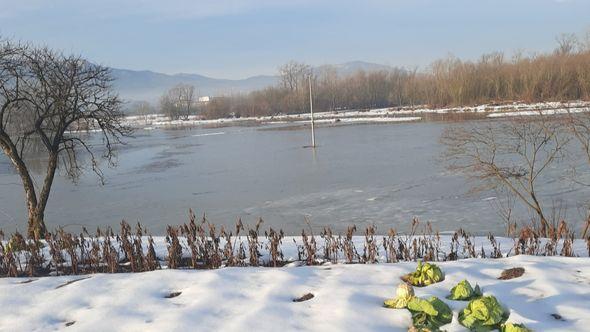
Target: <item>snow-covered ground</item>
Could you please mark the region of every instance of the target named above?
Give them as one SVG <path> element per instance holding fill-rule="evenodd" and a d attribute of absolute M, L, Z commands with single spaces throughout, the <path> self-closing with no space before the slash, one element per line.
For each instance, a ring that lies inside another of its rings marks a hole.
<path fill-rule="evenodd" d="M 519 116 L 546 114 L 556 114 L 590 112 L 590 101 L 571 101 L 565 102 L 523 103 L 519 102 L 508 103 L 500 105 L 481 105 L 470 107 L 438 108 L 421 107 L 387 108 L 364 110 L 352 110 L 329 112 L 318 112 L 314 114 L 317 123 L 341 123 L 345 124 L 354 123 L 374 123 L 416 121 L 422 120 L 422 115 L 431 114 L 471 113 L 484 114 L 488 117 Z M 190 116 L 186 119 L 172 120 L 162 114 L 154 114 L 143 116 L 129 116 L 125 118 L 125 124 L 138 128 L 150 129 L 172 127 L 218 125 L 236 125 L 248 123 L 267 124 L 298 123 L 310 120 L 310 114 L 292 114 L 272 116 L 231 118 L 204 120 L 197 116 Z"/>
<path fill-rule="evenodd" d="M 306 266 L 298 260 L 280 268 L 252 267 L 226 267 L 215 270 L 165 270 L 166 242 L 164 237 L 154 237 L 155 250 L 164 269 L 152 272 L 0 279 L 0 331 L 43 331 L 64 329 L 75 331 L 273 331 L 280 329 L 287 331 L 406 331 L 411 322 L 408 310 L 385 309 L 381 306 L 384 300 L 393 297 L 401 276 L 416 269 L 416 262 L 364 264 L 343 264 L 344 257 L 339 257 L 339 264 L 332 264 L 320 259 L 318 266 Z M 590 324 L 590 261 L 586 241 L 576 239 L 572 245 L 576 258 L 519 255 L 513 256 L 514 239 L 498 237 L 497 242 L 507 258 L 495 259 L 474 258 L 450 262 L 436 262 L 446 274 L 445 281 L 423 288 L 416 288 L 416 295 L 421 297 L 436 296 L 448 303 L 454 312 L 454 322 L 442 328 L 451 331 L 466 331 L 457 323 L 457 313 L 468 303 L 448 300 L 444 298 L 455 284 L 464 279 L 481 286 L 485 294 L 494 295 L 510 312 L 509 321 L 524 324 L 536 331 L 585 331 Z M 303 245 L 301 237 L 284 237 L 281 248 L 287 261 L 297 260 L 297 246 Z M 493 247 L 487 237 L 474 237 L 469 239 L 478 254 L 483 250 L 488 257 Z M 498 280 L 502 270 L 522 266 L 525 270 L 524 276 L 511 280 Z M 448 253 L 451 235 L 440 235 L 440 251 Z M 380 236 L 376 236 L 379 263 L 386 260 Z M 259 239 L 263 262 L 269 260 L 265 237 Z M 358 252 L 362 253 L 365 237 L 355 236 L 353 242 Z M 312 299 L 302 302 L 292 300 L 308 293 L 315 295 Z M 323 255 L 323 241 L 318 235 L 318 258 Z M 457 249 L 459 257 L 464 256 L 462 239 Z M 414 238 L 401 235 L 400 239 L 411 242 Z M 563 244 L 561 240 L 557 245 L 558 253 Z M 541 240 L 540 247 L 544 247 L 547 240 Z M 190 255 L 184 247 L 184 256 Z"/>
<path fill-rule="evenodd" d="M 281 268 L 224 268 L 217 270 L 163 270 L 152 272 L 129 274 L 51 277 L 27 279 L 17 278 L 0 279 L 0 331 L 48 331 L 52 330 L 83 331 L 367 331 L 406 331 L 411 322 L 409 311 L 382 308 L 384 299 L 393 297 L 401 276 L 414 270 L 416 263 L 410 262 L 393 264 L 354 265 L 288 266 Z M 463 279 L 479 284 L 485 293 L 494 295 L 510 312 L 509 321 L 523 323 L 536 331 L 587 331 L 590 324 L 590 258 L 580 258 L 517 256 L 503 259 L 471 259 L 438 264 L 446 274 L 445 281 L 423 288 L 416 288 L 416 295 L 422 297 L 434 295 L 444 300 L 454 311 L 453 323 L 442 327 L 449 331 L 465 331 L 457 322 L 457 312 L 468 303 L 443 299 L 452 287 Z M 503 281 L 497 279 L 503 269 L 523 266 L 526 272 L 522 277 Z M 296 303 L 291 300 L 310 292 L 315 296 L 307 301 Z M 176 297 L 168 298 L 170 293 L 181 292 Z"/>

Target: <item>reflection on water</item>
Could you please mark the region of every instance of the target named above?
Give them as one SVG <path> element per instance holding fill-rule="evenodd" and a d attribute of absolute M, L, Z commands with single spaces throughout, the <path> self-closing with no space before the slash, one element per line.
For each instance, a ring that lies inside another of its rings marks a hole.
<path fill-rule="evenodd" d="M 302 148 L 309 143 L 309 132 L 305 130 L 259 130 L 255 127 L 246 127 L 137 132 L 136 137 L 120 149 L 118 168 L 104 170 L 107 182 L 103 187 L 92 173 L 85 174 L 76 186 L 61 176 L 56 180 L 46 215 L 49 226 L 68 225 L 68 229 L 77 230 L 76 225 L 94 226 L 117 225 L 122 218 L 130 222 L 141 221 L 154 233 L 161 233 L 167 224 L 178 224 L 186 221 L 189 207 L 219 224 L 232 225 L 239 216 L 252 225 L 258 217 L 263 217 L 267 226 L 279 227 L 290 233 L 299 233 L 305 225 L 304 217 L 308 215 L 317 231 L 326 224 L 340 231 L 353 222 L 360 226 L 372 223 L 384 234 L 389 227 L 406 229 L 412 217 L 429 220 L 440 230 L 453 230 L 460 227 L 479 233 L 490 231 L 501 233 L 503 226 L 491 203 L 494 199 L 489 192 L 470 196 L 465 178 L 447 172 L 438 159 L 441 149 L 438 139 L 446 124 L 439 122 L 344 126 L 319 128 L 316 132 L 318 148 Z M 5 229 L 24 228 L 25 206 L 20 182 L 6 158 L 0 156 L 0 227 Z M 549 204 L 559 196 L 568 203 L 568 218 L 579 219 L 578 208 L 589 194 L 586 187 L 574 187 L 562 177 L 563 170 L 556 166 L 543 184 L 549 196 L 541 197 Z M 526 213 L 520 213 L 522 219 L 529 217 Z"/>

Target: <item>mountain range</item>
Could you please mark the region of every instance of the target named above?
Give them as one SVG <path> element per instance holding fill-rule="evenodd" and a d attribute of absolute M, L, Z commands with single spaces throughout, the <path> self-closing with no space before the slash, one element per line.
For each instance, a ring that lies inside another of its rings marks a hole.
<path fill-rule="evenodd" d="M 146 101 L 155 104 L 163 93 L 174 86 L 180 84 L 189 84 L 195 86 L 198 96 L 217 96 L 235 93 L 245 93 L 271 86 L 278 82 L 278 76 L 264 75 L 255 76 L 243 79 L 221 79 L 213 78 L 197 74 L 186 74 L 184 73 L 172 75 L 145 70 L 142 71 L 112 68 L 112 73 L 115 79 L 114 83 L 114 87 L 122 99 L 129 102 L 138 101 Z M 354 61 L 341 64 L 334 65 L 339 75 L 345 76 L 361 70 L 369 72 L 383 70 L 392 70 L 389 66 L 366 62 L 358 61 Z M 313 69 L 319 71 L 328 66 L 318 66 Z"/>

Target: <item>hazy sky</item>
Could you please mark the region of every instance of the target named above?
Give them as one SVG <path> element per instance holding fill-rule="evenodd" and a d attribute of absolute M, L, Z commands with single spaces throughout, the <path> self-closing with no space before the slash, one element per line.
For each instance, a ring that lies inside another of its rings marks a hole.
<path fill-rule="evenodd" d="M 426 66 L 431 60 L 451 54 L 464 58 L 475 58 L 485 51 L 502 50 L 510 53 L 517 49 L 533 52 L 553 50 L 556 35 L 563 32 L 583 34 L 590 26 L 590 0 L 359 0 L 355 1 L 339 0 L 322 1 L 318 0 L 217 0 L 213 1 L 191 0 L 0 0 L 0 35 L 7 37 L 44 44 L 68 52 L 79 53 L 98 63 L 119 68 L 146 69 L 169 73 L 198 73 L 221 78 L 240 78 L 260 74 L 274 74 L 279 65 L 292 59 L 315 65 L 360 60 L 396 66 Z"/>

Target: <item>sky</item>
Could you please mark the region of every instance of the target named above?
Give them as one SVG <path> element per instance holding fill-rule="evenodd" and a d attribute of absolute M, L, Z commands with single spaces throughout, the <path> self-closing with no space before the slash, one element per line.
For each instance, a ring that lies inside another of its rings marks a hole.
<path fill-rule="evenodd" d="M 237 79 L 257 75 L 276 73 L 278 66 L 292 59 L 314 65 L 335 64 L 358 60 L 388 65 L 423 68 L 434 60 L 451 54 L 463 59 L 476 59 L 483 53 L 502 50 L 508 54 L 518 50 L 530 53 L 551 51 L 555 46 L 555 37 L 561 33 L 583 34 L 590 29 L 590 0 L 313 0 L 100 0 L 0 0 L 0 36 L 41 44 L 69 53 L 80 54 L 95 62 L 112 67 L 139 70 L 149 70 L 166 73 L 197 73 L 212 77 Z"/>

